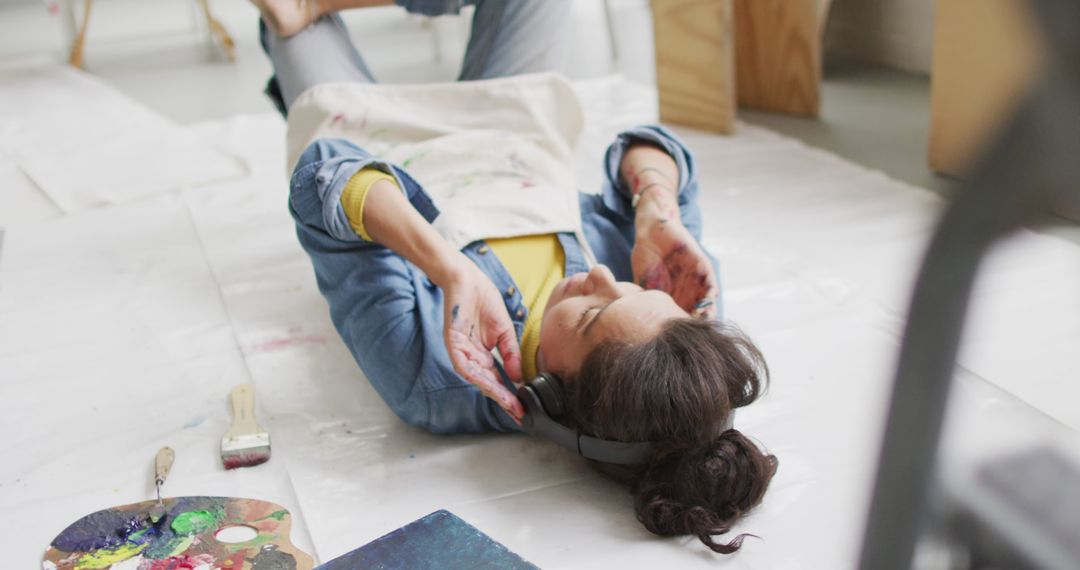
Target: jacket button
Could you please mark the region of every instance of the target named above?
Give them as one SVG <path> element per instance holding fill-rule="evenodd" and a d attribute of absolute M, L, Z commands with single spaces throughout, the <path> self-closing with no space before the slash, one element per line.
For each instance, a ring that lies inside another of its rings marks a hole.
<path fill-rule="evenodd" d="M 486 245 L 481 245 L 476 251 L 480 254 L 485 254 L 488 252 L 490 248 Z"/>
<path fill-rule="evenodd" d="M 525 312 L 523 308 L 519 308 L 515 314 L 516 318 L 520 319 L 524 317 Z"/>
<path fill-rule="evenodd" d="M 511 286 L 506 289 L 505 294 L 510 297 L 512 297 L 516 292 L 516 288 L 513 286 Z"/>

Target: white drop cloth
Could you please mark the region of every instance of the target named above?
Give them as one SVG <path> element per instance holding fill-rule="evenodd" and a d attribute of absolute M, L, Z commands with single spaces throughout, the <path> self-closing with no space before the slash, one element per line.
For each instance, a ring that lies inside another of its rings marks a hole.
<path fill-rule="evenodd" d="M 378 399 L 332 329 L 308 261 L 295 239 L 285 203 L 284 124 L 268 114 L 186 129 L 245 161 L 248 177 L 192 187 L 184 177 L 116 205 L 68 215 L 45 211 L 26 188 L 18 201 L 2 196 L 5 230 L 0 253 L 0 507 L 0 545 L 12 567 L 35 568 L 50 538 L 90 511 L 152 497 L 151 461 L 158 447 L 171 444 L 178 454 L 165 494 L 235 495 L 285 504 L 295 516 L 294 541 L 324 562 L 436 509 L 447 508 L 543 568 L 641 567 L 714 568 L 718 558 L 690 538 L 658 539 L 633 518 L 628 492 L 590 471 L 581 460 L 543 441 L 520 436 L 436 437 L 401 424 Z M 699 158 L 707 246 L 721 258 L 727 316 L 748 331 L 766 353 L 774 378 L 767 397 L 739 413 L 739 429 L 758 439 L 780 458 L 780 469 L 762 506 L 733 531 L 758 534 L 722 566 L 735 569 L 852 568 L 858 548 L 903 315 L 915 264 L 942 204 L 934 195 L 745 123 L 732 138 L 679 130 Z M 1077 429 L 1080 247 L 1025 231 L 993 257 L 981 282 L 964 347 L 948 448 L 968 457 L 994 450 L 1008 440 L 1001 432 L 1042 438 L 1062 431 L 1052 418 Z M 649 119 L 655 95 L 618 79 L 580 84 L 587 120 L 579 180 L 597 189 L 603 145 L 619 127 Z M 258 415 L 273 437 L 273 458 L 261 468 L 224 472 L 218 458 L 217 444 L 228 423 L 227 395 L 235 383 L 256 384 Z M 83 190 L 60 177 L 52 182 L 75 195 Z M 41 152 L 38 165 L 47 170 L 51 160 Z"/>
<path fill-rule="evenodd" d="M 70 213 L 100 205 L 117 204 L 186 186 L 244 175 L 244 170 L 235 159 L 208 146 L 205 141 L 121 94 L 100 80 L 67 66 L 8 66 L 0 71 L 0 181 L 4 180 L 4 154 L 26 174 L 60 210 Z"/>

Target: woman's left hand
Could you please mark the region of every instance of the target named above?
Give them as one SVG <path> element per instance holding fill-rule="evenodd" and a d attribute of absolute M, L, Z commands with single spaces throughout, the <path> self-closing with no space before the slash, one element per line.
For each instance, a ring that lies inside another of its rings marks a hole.
<path fill-rule="evenodd" d="M 657 289 L 669 293 L 679 306 L 696 317 L 710 319 L 715 318 L 717 313 L 716 300 L 719 294 L 719 286 L 710 260 L 696 240 L 678 219 L 661 218 L 638 226 L 631 258 L 633 273 L 635 282 L 646 289 Z"/>

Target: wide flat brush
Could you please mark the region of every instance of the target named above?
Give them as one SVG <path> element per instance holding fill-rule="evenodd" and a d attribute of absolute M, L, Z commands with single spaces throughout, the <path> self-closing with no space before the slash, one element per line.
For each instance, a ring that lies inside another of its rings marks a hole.
<path fill-rule="evenodd" d="M 234 419 L 231 427 L 221 441 L 221 458 L 226 469 L 255 466 L 265 462 L 270 458 L 270 435 L 256 423 L 254 416 L 254 386 L 249 384 L 237 385 L 232 391 L 231 397 Z"/>

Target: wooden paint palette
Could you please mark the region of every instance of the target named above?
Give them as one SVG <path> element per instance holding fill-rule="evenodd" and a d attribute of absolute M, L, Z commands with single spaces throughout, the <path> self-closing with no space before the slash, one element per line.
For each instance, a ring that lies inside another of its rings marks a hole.
<path fill-rule="evenodd" d="M 223 497 L 177 497 L 163 500 L 166 514 L 156 525 L 150 521 L 150 509 L 158 502 L 154 500 L 110 508 L 87 515 L 69 526 L 54 539 L 43 560 L 43 570 L 92 569 L 135 570 L 207 569 L 214 568 L 242 570 L 311 570 L 313 559 L 290 542 L 291 516 L 284 507 L 264 501 Z"/>

